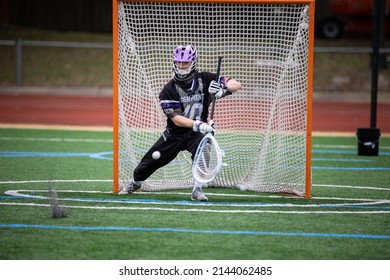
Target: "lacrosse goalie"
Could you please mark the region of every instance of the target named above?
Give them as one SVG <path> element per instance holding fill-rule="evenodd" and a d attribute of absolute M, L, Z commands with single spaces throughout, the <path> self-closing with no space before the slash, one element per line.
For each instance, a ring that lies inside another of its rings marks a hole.
<path fill-rule="evenodd" d="M 218 99 L 229 95 L 241 89 L 241 85 L 238 81 L 222 76 L 217 77 L 215 73 L 197 71 L 198 55 L 196 46 L 190 45 L 181 45 L 176 47 L 173 53 L 173 78 L 164 87 L 159 95 L 162 110 L 167 117 L 167 123 L 166 128 L 161 136 L 143 157 L 133 173 L 133 181 L 125 189 L 121 190 L 120 194 L 129 194 L 141 188 L 141 183 L 149 177 L 158 169 L 166 165 L 176 158 L 179 152 L 185 150 L 191 153 L 193 161 L 199 144 L 206 133 L 214 132 L 214 127 L 207 123 L 209 111 L 209 106 L 214 96 Z M 195 180 L 192 192 L 191 199 L 195 201 L 207 201 L 208 199 L 202 191 L 202 183 Z M 160 152 L 158 158 L 152 155 L 156 151 Z"/>

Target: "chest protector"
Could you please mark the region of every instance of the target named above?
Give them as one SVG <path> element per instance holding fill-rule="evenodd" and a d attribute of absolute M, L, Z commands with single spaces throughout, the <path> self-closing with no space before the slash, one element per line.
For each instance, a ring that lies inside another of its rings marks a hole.
<path fill-rule="evenodd" d="M 191 87 L 187 89 L 182 88 L 176 84 L 175 86 L 177 92 L 180 97 L 180 101 L 182 105 L 182 111 L 181 115 L 190 119 L 195 120 L 201 120 L 204 106 L 204 101 L 205 95 L 203 91 L 204 90 L 204 86 L 203 82 L 201 78 L 198 78 L 193 80 Z"/>

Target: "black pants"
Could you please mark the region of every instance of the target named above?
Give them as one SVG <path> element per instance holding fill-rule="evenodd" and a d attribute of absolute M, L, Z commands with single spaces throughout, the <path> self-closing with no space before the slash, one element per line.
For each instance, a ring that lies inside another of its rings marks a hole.
<path fill-rule="evenodd" d="M 183 135 L 177 136 L 167 136 L 167 134 L 162 135 L 149 150 L 144 156 L 141 161 L 135 169 L 133 176 L 134 181 L 143 181 L 150 177 L 156 170 L 164 166 L 174 160 L 180 151 L 186 150 L 192 154 L 191 158 L 193 160 L 198 146 L 201 140 L 205 136 L 201 133 L 191 131 Z M 160 158 L 156 160 L 152 158 L 153 151 L 159 151 L 161 154 Z"/>

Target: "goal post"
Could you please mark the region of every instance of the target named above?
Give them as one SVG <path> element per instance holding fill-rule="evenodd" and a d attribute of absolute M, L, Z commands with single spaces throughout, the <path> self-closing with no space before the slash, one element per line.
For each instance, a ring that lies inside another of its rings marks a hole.
<path fill-rule="evenodd" d="M 289 1 L 269 0 L 227 0 L 205 1 L 201 0 L 163 1 L 137 1 L 113 0 L 113 191 L 117 192 L 131 182 L 134 169 L 142 157 L 164 131 L 166 124 L 166 117 L 160 107 L 159 94 L 163 87 L 172 77 L 172 52 L 177 45 L 190 44 L 197 46 L 199 59 L 198 71 L 215 72 L 218 57 L 223 56 L 221 74 L 238 80 L 242 85 L 241 90 L 217 102 L 215 115 L 216 139 L 224 153 L 222 170 L 208 187 L 234 187 L 261 192 L 288 193 L 310 198 L 312 181 L 311 162 L 313 64 L 315 0 L 293 0 Z M 192 188 L 191 155 L 187 152 L 181 152 L 175 160 L 158 170 L 142 184 L 142 190 L 148 191 Z"/>

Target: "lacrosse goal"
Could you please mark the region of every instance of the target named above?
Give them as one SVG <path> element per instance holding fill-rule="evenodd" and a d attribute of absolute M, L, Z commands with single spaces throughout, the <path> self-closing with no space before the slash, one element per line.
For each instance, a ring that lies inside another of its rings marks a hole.
<path fill-rule="evenodd" d="M 217 133 L 216 138 L 224 154 L 222 169 L 210 185 L 218 187 L 235 187 L 262 192 L 278 192 L 291 193 L 306 197 L 311 197 L 311 133 L 314 21 L 314 0 L 296 1 L 261 0 L 241 1 L 237 0 L 197 1 L 127 1 L 113 0 L 113 81 L 114 153 L 113 157 L 114 183 L 113 191 L 117 192 L 131 182 L 134 169 L 144 154 L 164 131 L 167 120 L 161 109 L 158 96 L 163 87 L 172 77 L 172 52 L 178 44 L 192 44 L 197 46 L 199 56 L 198 71 L 215 72 L 218 57 L 223 56 L 221 74 L 235 79 L 241 82 L 243 90 L 217 101 L 214 121 Z M 191 155 L 183 151 L 173 162 L 155 172 L 141 187 L 145 191 L 192 188 Z"/>

